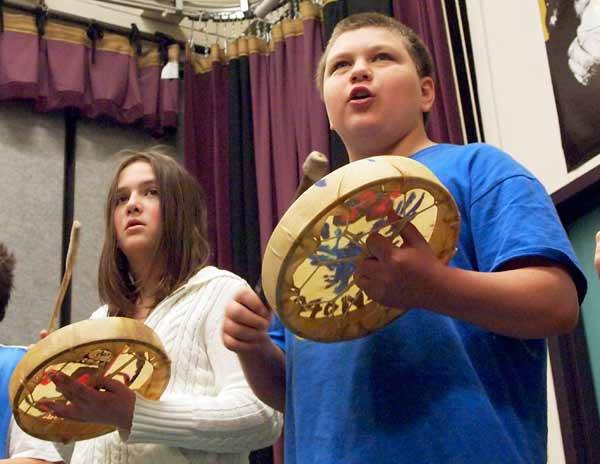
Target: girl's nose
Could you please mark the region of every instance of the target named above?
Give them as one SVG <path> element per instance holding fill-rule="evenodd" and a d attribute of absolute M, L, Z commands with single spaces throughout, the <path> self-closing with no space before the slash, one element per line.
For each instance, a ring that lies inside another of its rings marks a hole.
<path fill-rule="evenodd" d="M 134 212 L 138 212 L 141 211 L 141 205 L 138 196 L 134 193 L 132 193 L 129 198 L 127 205 L 127 212 L 130 214 Z"/>

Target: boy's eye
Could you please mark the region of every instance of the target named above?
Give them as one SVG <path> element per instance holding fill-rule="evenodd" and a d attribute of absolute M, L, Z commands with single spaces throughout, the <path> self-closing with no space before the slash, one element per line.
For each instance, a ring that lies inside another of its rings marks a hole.
<path fill-rule="evenodd" d="M 335 63 L 334 63 L 331 68 L 331 73 L 335 72 L 335 71 L 344 67 L 349 66 L 349 62 L 347 61 L 339 61 Z"/>

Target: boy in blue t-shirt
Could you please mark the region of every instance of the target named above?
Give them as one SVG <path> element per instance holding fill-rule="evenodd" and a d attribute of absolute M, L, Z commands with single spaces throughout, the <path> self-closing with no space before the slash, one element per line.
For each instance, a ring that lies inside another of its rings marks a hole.
<path fill-rule="evenodd" d="M 437 260 L 419 231 L 408 223 L 401 234 L 405 242 L 398 248 L 381 235 L 371 235 L 366 244 L 373 255 L 359 263 L 354 279 L 370 298 L 388 306 L 412 308 L 408 313 L 370 336 L 347 342 L 324 344 L 296 338 L 276 320 L 270 328 L 271 313 L 251 290 L 241 293 L 228 306 L 223 327 L 224 344 L 237 353 L 249 382 L 259 399 L 285 413 L 285 463 L 300 463 L 542 463 L 546 463 L 546 336 L 569 332 L 575 325 L 587 284 L 551 201 L 536 177 L 501 151 L 484 143 L 461 146 L 434 143 L 427 137 L 424 120 L 434 101 L 433 65 L 427 50 L 415 33 L 390 17 L 369 13 L 350 16 L 337 25 L 322 58 L 317 77 L 332 129 L 342 137 L 351 161 L 382 154 L 409 156 L 427 166 L 451 192 L 461 212 L 461 227 L 458 250 L 448 267 Z"/>

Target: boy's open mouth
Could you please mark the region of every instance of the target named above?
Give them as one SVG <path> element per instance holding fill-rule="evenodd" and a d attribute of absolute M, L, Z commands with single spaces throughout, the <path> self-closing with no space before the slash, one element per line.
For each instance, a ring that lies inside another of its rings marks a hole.
<path fill-rule="evenodd" d="M 356 87 L 352 89 L 349 100 L 351 101 L 362 100 L 369 98 L 373 96 L 372 92 L 366 87 L 360 86 L 361 87 Z"/>

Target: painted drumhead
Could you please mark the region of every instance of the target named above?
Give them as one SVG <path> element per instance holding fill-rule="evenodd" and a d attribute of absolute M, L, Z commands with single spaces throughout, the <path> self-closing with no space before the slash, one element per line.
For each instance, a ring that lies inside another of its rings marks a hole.
<path fill-rule="evenodd" d="M 317 182 L 296 200 L 281 219 L 268 242 L 263 261 L 262 283 L 266 298 L 285 326 L 300 337 L 323 342 L 332 342 L 353 339 L 369 334 L 402 315 L 409 308 L 392 308 L 381 305 L 372 300 L 355 284 L 353 275 L 359 260 L 369 255 L 365 242 L 369 235 L 376 232 L 392 239 L 395 245 L 402 245 L 400 232 L 408 220 L 416 227 L 428 242 L 437 258 L 447 263 L 455 253 L 460 226 L 459 212 L 451 195 L 430 170 L 420 163 L 409 158 L 394 156 L 379 156 L 353 162 L 334 171 Z"/>
<path fill-rule="evenodd" d="M 48 374 L 59 370 L 80 382 L 93 386 L 96 379 L 107 377 L 118 380 L 148 399 L 157 400 L 167 386 L 170 375 L 170 361 L 158 337 L 151 328 L 141 322 L 121 317 L 111 317 L 106 319 L 81 321 L 59 329 L 37 343 L 24 355 L 11 377 L 9 392 L 11 405 L 16 422 L 27 433 L 41 439 L 65 443 L 92 438 L 114 431 L 115 428 L 101 424 L 86 423 L 57 417 L 39 408 L 37 404 L 39 400 L 62 402 L 67 401 L 56 389 Z"/>

